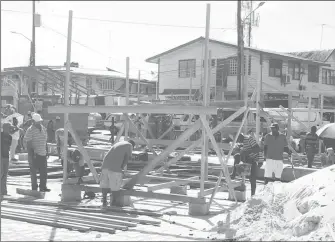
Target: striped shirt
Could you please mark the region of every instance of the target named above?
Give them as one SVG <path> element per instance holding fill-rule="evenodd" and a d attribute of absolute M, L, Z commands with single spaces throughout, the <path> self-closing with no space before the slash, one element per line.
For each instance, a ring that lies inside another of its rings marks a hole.
<path fill-rule="evenodd" d="M 318 147 L 316 147 L 318 143 L 318 138 L 317 134 L 307 133 L 307 134 L 305 139 L 306 149 L 312 148 L 316 149 Z"/>
<path fill-rule="evenodd" d="M 258 146 L 256 139 L 252 136 L 251 135 L 249 136 L 244 136 L 243 147 L 244 150 L 248 151 L 257 146 Z M 258 161 L 259 157 L 259 153 L 258 152 L 256 153 L 251 152 L 249 155 L 249 159 L 250 158 L 254 161 Z"/>
<path fill-rule="evenodd" d="M 41 131 L 36 127 L 33 125 L 27 129 L 27 130 L 24 138 L 25 142 L 32 141 L 32 147 L 35 153 L 41 156 L 46 156 L 47 133 L 46 129 L 42 124 L 41 127 Z"/>

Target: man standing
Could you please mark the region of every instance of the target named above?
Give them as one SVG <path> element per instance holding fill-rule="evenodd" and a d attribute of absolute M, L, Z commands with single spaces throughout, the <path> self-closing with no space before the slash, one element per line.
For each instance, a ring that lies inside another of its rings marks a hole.
<path fill-rule="evenodd" d="M 6 186 L 8 173 L 9 165 L 9 153 L 12 140 L 12 138 L 10 134 L 11 124 L 7 122 L 2 125 L 1 138 L 1 195 L 8 195 L 7 192 L 7 184 Z"/>
<path fill-rule="evenodd" d="M 307 154 L 308 164 L 308 168 L 312 168 L 313 163 L 315 155 L 317 152 L 317 147 L 319 143 L 319 138 L 317 134 L 316 133 L 317 129 L 316 126 L 312 126 L 311 128 L 311 132 L 309 133 L 307 133 L 305 140 L 305 150 Z"/>
<path fill-rule="evenodd" d="M 291 155 L 291 151 L 289 150 L 287 140 L 285 135 L 279 132 L 279 126 L 277 123 L 273 123 L 270 127 L 272 132 L 267 134 L 264 139 L 264 156 L 266 159 L 265 170 L 264 175 L 266 185 L 272 178 L 274 173 L 277 181 L 281 181 L 281 177 L 284 166 L 283 165 L 283 153 L 285 152 Z"/>
<path fill-rule="evenodd" d="M 237 143 L 240 143 L 242 148 L 241 148 L 239 152 L 234 155 L 234 165 L 232 177 L 234 180 L 236 173 L 236 168 L 235 166 L 241 162 L 239 161 L 242 161 L 251 165 L 250 183 L 251 185 L 251 195 L 252 197 L 255 193 L 256 189 L 257 173 L 258 168 L 262 166 L 262 164 L 264 164 L 259 162 L 259 156 L 260 148 L 254 137 L 251 135 L 247 136 L 247 135 L 240 134 L 237 140 Z"/>
<path fill-rule="evenodd" d="M 102 202 L 104 207 L 107 206 L 107 194 L 110 190 L 111 194 L 111 198 L 110 200 L 112 204 L 113 198 L 112 193 L 119 190 L 121 188 L 123 180 L 123 175 L 127 168 L 128 161 L 130 160 L 132 155 L 132 151 L 135 145 L 135 142 L 131 140 L 127 141 L 124 141 L 114 144 L 105 156 L 101 167 L 100 186 L 102 189 L 102 193 L 103 197 Z"/>
<path fill-rule="evenodd" d="M 20 137 L 20 128 L 18 128 L 18 121 L 16 117 L 14 117 L 12 122 L 13 126 L 11 134 L 12 138 L 12 142 L 11 144 L 10 151 L 11 161 L 19 161 L 15 158 L 16 148 L 17 148 Z"/>
<path fill-rule="evenodd" d="M 37 170 L 39 170 L 40 176 L 40 183 L 39 188 L 41 192 L 48 192 L 51 190 L 47 188 L 47 133 L 46 129 L 42 124 L 43 120 L 39 114 L 35 113 L 32 116 L 33 124 L 28 129 L 25 135 L 25 140 L 28 152 L 28 158 L 30 169 L 32 188 L 32 190 L 37 190 L 38 185 L 37 184 Z"/>

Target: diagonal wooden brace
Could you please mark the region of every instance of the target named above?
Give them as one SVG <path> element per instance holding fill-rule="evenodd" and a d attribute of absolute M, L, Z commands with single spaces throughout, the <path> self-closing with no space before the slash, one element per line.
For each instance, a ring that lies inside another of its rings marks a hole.
<path fill-rule="evenodd" d="M 125 130 L 125 124 L 123 123 L 120 129 L 117 134 L 117 136 L 114 142 L 115 143 L 119 142 L 120 139 L 122 135 Z"/>
<path fill-rule="evenodd" d="M 206 116 L 201 114 L 200 117 L 202 124 L 205 129 L 206 133 L 211 141 L 218 156 L 222 169 L 224 172 L 230 193 L 234 196 L 235 200 L 236 201 L 237 201 L 234 189 L 233 188 L 230 177 L 229 172 L 226 161 L 223 158 L 222 152 L 217 144 L 213 134 L 207 122 L 206 117 Z"/>
<path fill-rule="evenodd" d="M 67 125 L 68 129 L 76 143 L 81 154 L 83 155 L 84 159 L 88 165 L 91 171 L 96 182 L 99 184 L 99 177 L 95 168 L 91 162 L 90 158 L 86 150 L 83 146 L 82 143 L 79 138 L 75 130 L 74 130 L 70 121 L 68 121 L 66 125 Z"/>
<path fill-rule="evenodd" d="M 163 160 L 168 157 L 169 154 L 174 150 L 195 132 L 201 127 L 201 123 L 200 120 L 197 120 L 194 125 L 187 129 L 184 133 L 179 136 L 177 140 L 165 149 L 160 155 L 156 157 L 151 161 L 137 174 L 125 185 L 126 190 L 127 189 L 132 189 L 136 184 L 140 182 L 141 179 L 145 176 L 151 171 L 152 171 L 155 166 L 162 160 Z"/>
<path fill-rule="evenodd" d="M 152 130 L 148 123 L 145 119 L 144 115 L 142 113 L 141 115 L 141 119 L 143 123 L 145 128 L 148 130 L 149 134 L 152 139 L 156 139 L 155 138 L 153 134 Z M 145 135 L 144 136 L 145 138 Z"/>
<path fill-rule="evenodd" d="M 226 155 L 226 160 L 225 162 L 227 163 L 229 158 L 231 155 L 234 147 L 237 141 L 238 137 L 241 132 L 245 122 L 248 116 L 248 115 L 250 108 L 247 108 L 247 109 L 244 116 L 241 124 L 237 133 L 235 137 L 232 145 L 227 156 Z M 209 202 L 209 207 L 212 202 L 220 184 L 223 176 L 223 172 L 221 171 L 215 187 L 215 189 L 214 189 Z"/>

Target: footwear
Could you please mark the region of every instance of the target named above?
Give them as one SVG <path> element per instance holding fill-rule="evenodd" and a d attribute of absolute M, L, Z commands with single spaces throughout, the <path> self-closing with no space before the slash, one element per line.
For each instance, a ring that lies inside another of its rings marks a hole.
<path fill-rule="evenodd" d="M 45 189 L 40 189 L 40 192 L 50 192 L 51 190 L 47 188 L 43 188 Z"/>
<path fill-rule="evenodd" d="M 18 159 L 14 158 L 12 158 L 11 161 L 18 161 Z"/>

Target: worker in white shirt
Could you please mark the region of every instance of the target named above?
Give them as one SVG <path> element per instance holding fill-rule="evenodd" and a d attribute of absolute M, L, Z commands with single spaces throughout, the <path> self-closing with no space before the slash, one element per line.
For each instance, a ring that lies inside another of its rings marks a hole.
<path fill-rule="evenodd" d="M 15 159 L 15 154 L 16 150 L 20 137 L 20 128 L 18 126 L 18 121 L 16 117 L 13 117 L 12 121 L 13 127 L 12 134 L 11 132 L 12 140 L 10 150 L 10 154 L 12 162 L 13 161 L 17 161 L 16 157 Z"/>

